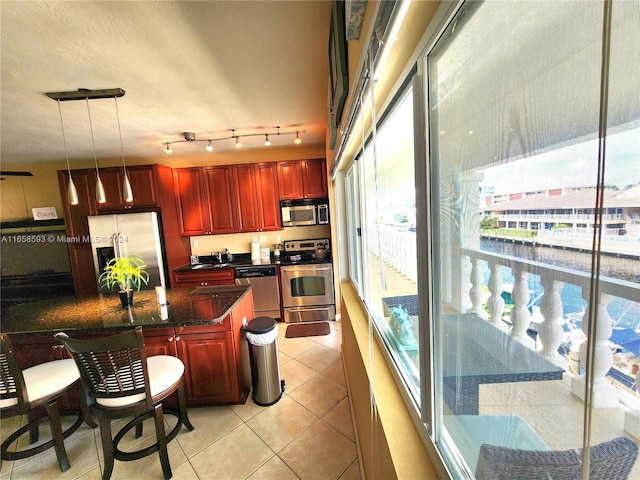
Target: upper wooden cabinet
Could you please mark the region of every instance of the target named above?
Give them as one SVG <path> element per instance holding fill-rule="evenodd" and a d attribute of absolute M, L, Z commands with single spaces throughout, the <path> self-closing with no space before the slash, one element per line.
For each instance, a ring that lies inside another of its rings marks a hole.
<path fill-rule="evenodd" d="M 223 166 L 221 167 L 199 167 L 174 169 L 174 183 L 180 233 L 185 236 L 239 232 L 235 192 L 235 187 L 232 166 Z"/>
<path fill-rule="evenodd" d="M 156 180 L 154 173 L 153 165 L 127 166 L 127 173 L 133 192 L 133 202 L 125 202 L 123 195 L 123 191 L 124 173 L 122 168 L 118 167 L 101 168 L 99 172 L 105 190 L 106 202 L 101 204 L 97 203 L 97 209 L 99 213 L 119 213 L 129 211 L 138 211 L 158 207 L 158 198 Z M 94 177 L 94 182 L 96 173 L 92 170 Z"/>
<path fill-rule="evenodd" d="M 278 181 L 277 168 L 277 163 L 261 163 L 257 164 L 234 165 L 235 180 L 237 191 L 237 200 L 239 215 L 240 232 L 248 232 L 282 230 L 279 211 Z"/>
<path fill-rule="evenodd" d="M 278 177 L 280 200 L 290 200 L 310 198 L 323 198 L 328 196 L 326 164 L 325 159 L 308 159 L 306 160 L 288 161 L 278 162 Z"/>
<path fill-rule="evenodd" d="M 206 195 L 206 199 L 210 217 L 210 229 L 209 233 L 233 233 L 239 231 L 238 213 L 235 191 L 236 190 L 232 166 L 205 167 Z"/>

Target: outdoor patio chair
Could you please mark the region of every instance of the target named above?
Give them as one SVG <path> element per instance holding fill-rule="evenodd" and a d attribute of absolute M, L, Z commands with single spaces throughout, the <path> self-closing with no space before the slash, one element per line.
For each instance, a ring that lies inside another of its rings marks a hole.
<path fill-rule="evenodd" d="M 538 479 L 561 480 L 581 480 L 582 454 L 581 449 L 543 451 L 539 450 L 522 450 L 483 444 L 480 449 L 475 475 L 477 480 L 525 480 Z M 638 455 L 638 444 L 626 437 L 618 437 L 591 447 L 590 470 L 590 480 L 627 480 Z"/>

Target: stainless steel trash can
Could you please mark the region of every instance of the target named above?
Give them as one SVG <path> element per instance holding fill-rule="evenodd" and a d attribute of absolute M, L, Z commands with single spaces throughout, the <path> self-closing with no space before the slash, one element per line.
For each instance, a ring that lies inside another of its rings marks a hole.
<path fill-rule="evenodd" d="M 277 331 L 275 319 L 268 317 L 257 317 L 249 322 L 244 328 L 247 337 L 249 350 L 252 380 L 252 399 L 257 405 L 266 406 L 276 403 L 281 397 L 284 390 L 284 382 L 280 378 L 277 344 Z"/>

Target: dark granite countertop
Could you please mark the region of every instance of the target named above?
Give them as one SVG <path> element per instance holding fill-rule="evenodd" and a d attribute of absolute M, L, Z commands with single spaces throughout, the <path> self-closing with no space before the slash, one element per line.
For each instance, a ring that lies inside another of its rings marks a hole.
<path fill-rule="evenodd" d="M 148 328 L 215 324 L 222 320 L 232 309 L 252 288 L 247 285 L 200 287 L 193 289 L 170 289 L 166 291 L 168 305 L 162 309 L 157 303 L 156 291 L 147 290 L 134 293 L 134 306 L 128 309 L 122 308 L 118 294 L 101 294 L 79 299 L 74 296 L 62 297 L 11 306 L 2 310 L 2 331 L 6 333 L 19 334 L 47 333 L 61 331 L 95 331 L 107 329 L 120 329 L 139 325 Z"/>

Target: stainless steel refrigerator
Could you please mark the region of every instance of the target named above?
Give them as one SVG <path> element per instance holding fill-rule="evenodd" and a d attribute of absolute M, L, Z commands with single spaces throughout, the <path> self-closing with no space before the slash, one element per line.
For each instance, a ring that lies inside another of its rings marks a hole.
<path fill-rule="evenodd" d="M 160 286 L 166 288 L 165 281 L 165 271 L 160 223 L 156 212 L 146 212 L 142 213 L 134 213 L 107 215 L 89 216 L 88 220 L 96 278 L 96 282 L 108 260 L 115 257 L 125 256 L 134 254 L 140 256 L 146 265 L 146 269 L 149 274 L 149 281 L 147 285 L 142 284 L 141 289 L 148 290 Z M 109 292 L 110 290 L 99 284 L 99 292 Z"/>

